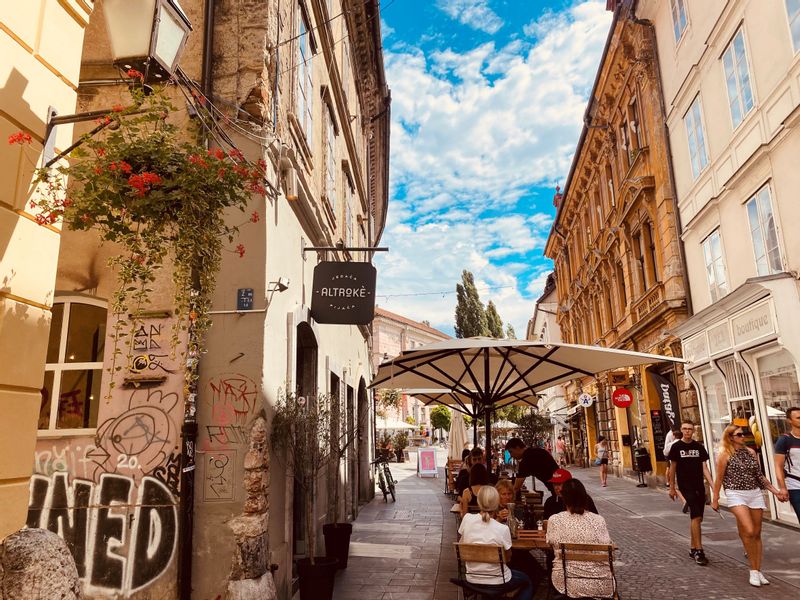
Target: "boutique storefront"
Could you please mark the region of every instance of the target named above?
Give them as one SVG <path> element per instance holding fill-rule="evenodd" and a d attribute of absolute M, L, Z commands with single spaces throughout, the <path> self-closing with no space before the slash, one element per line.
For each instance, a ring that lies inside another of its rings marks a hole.
<path fill-rule="evenodd" d="M 743 427 L 748 434 L 748 445 L 758 452 L 765 475 L 775 484 L 774 444 L 778 437 L 787 430 L 784 411 L 791 406 L 800 406 L 800 386 L 798 382 L 798 359 L 800 355 L 800 292 L 797 281 L 789 273 L 771 276 L 752 278 L 724 298 L 695 315 L 675 330 L 682 340 L 684 356 L 688 362 L 686 371 L 700 398 L 700 408 L 705 443 L 712 457 L 718 453 L 722 432 L 732 422 Z M 771 518 L 797 526 L 798 521 L 788 503 L 778 503 L 771 494 L 767 500 Z"/>

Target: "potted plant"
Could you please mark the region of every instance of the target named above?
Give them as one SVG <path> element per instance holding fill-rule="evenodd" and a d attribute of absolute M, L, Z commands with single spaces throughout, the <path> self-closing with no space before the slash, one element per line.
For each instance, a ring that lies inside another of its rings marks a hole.
<path fill-rule="evenodd" d="M 363 424 L 360 418 L 350 433 L 340 410 L 341 405 L 337 396 L 333 396 L 330 406 L 329 435 L 329 472 L 328 516 L 330 521 L 323 526 L 323 534 L 325 539 L 326 557 L 337 558 L 337 567 L 341 569 L 347 568 L 349 553 L 349 545 L 352 532 L 352 523 L 338 521 L 341 485 L 339 480 L 340 466 L 348 451 L 359 436 Z"/>
<path fill-rule="evenodd" d="M 408 444 L 408 433 L 404 432 L 399 432 L 395 434 L 394 439 L 395 452 L 397 457 L 397 462 L 404 462 L 404 451 Z"/>
<path fill-rule="evenodd" d="M 331 410 L 332 399 L 328 396 L 304 397 L 289 393 L 280 392 L 273 417 L 271 442 L 276 454 L 284 459 L 298 487 L 302 491 L 305 510 L 305 520 L 303 527 L 306 540 L 306 556 L 297 561 L 297 568 L 300 581 L 300 600 L 322 600 L 332 598 L 334 580 L 338 562 L 336 558 L 315 556 L 317 533 L 317 522 L 314 512 L 314 501 L 317 495 L 317 481 L 320 473 L 324 472 L 330 460 Z"/>

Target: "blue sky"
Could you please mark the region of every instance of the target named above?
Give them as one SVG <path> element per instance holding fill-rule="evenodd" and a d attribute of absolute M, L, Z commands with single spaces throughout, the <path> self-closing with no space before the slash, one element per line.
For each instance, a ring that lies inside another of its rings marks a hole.
<path fill-rule="evenodd" d="M 542 253 L 555 210 L 552 203 L 555 185 L 564 183 L 580 132 L 582 118 L 611 20 L 602 0 L 383 0 L 382 20 L 387 78 L 392 91 L 392 118 L 390 200 L 388 223 L 381 244 L 390 246 L 390 253 L 379 255 L 377 303 L 384 308 L 453 333 L 455 288 L 463 268 L 473 272 L 484 304 L 493 299 L 504 321 L 512 324 L 521 338 L 551 266 Z"/>

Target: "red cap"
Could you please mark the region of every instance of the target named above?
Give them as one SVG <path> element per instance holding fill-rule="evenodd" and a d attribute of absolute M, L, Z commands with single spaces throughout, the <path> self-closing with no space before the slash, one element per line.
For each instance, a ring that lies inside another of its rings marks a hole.
<path fill-rule="evenodd" d="M 563 483 L 573 478 L 571 474 L 567 469 L 560 468 L 553 472 L 552 476 L 549 480 L 550 483 Z"/>

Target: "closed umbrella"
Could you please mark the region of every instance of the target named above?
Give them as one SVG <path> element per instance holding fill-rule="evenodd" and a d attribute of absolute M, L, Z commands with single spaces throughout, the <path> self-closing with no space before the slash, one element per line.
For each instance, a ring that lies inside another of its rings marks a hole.
<path fill-rule="evenodd" d="M 448 459 L 460 460 L 462 456 L 462 452 L 467 442 L 467 433 L 465 424 L 461 413 L 451 409 L 451 423 L 448 441 Z"/>
<path fill-rule="evenodd" d="M 442 341 L 403 352 L 398 356 L 381 364 L 371 386 L 378 389 L 389 388 L 429 390 L 435 388 L 446 393 L 456 394 L 453 404 L 466 412 L 468 397 L 473 414 L 483 413 L 486 424 L 486 447 L 491 448 L 491 412 L 499 406 L 511 404 L 530 398 L 535 405 L 535 393 L 580 376 L 592 376 L 605 371 L 660 362 L 686 362 L 677 358 L 592 346 L 483 338 L 463 338 Z"/>

